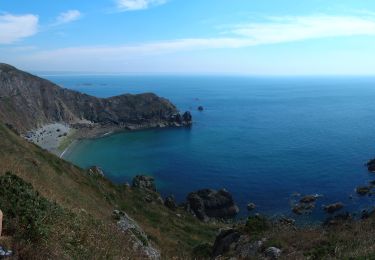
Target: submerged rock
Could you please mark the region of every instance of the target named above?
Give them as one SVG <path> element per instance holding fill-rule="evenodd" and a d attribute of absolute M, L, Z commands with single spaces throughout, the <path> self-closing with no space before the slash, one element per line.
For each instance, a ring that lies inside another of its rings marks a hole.
<path fill-rule="evenodd" d="M 323 208 L 327 213 L 331 214 L 342 209 L 344 207 L 343 203 L 339 202 L 338 203 L 334 203 L 326 206 Z"/>
<path fill-rule="evenodd" d="M 372 187 L 366 186 L 359 186 L 361 187 L 357 187 L 356 190 L 357 194 L 361 195 L 362 196 L 366 195 L 370 193 L 372 189 Z"/>
<path fill-rule="evenodd" d="M 238 214 L 239 210 L 232 197 L 230 193 L 224 189 L 218 191 L 210 189 L 204 189 L 196 192 L 190 193 L 187 198 L 187 205 L 186 203 L 187 210 L 194 214 L 197 218 L 203 221 L 207 221 L 211 218 L 216 219 L 228 219 L 233 217 Z"/>
<path fill-rule="evenodd" d="M 293 213 L 294 213 L 298 215 L 306 214 L 310 214 L 315 207 L 315 205 L 311 203 L 298 203 L 300 204 L 295 204 L 292 208 Z"/>
<path fill-rule="evenodd" d="M 150 176 L 141 175 L 137 175 L 137 176 L 133 178 L 133 182 L 132 186 L 135 188 L 137 188 L 151 191 L 156 192 L 156 188 L 154 180 L 154 178 Z"/>
<path fill-rule="evenodd" d="M 316 201 L 318 197 L 317 195 L 307 195 L 305 196 L 300 199 L 300 203 L 312 203 Z"/>

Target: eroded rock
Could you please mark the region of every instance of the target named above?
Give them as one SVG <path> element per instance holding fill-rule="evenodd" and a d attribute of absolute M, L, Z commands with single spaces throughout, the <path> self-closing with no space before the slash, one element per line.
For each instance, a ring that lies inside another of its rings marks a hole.
<path fill-rule="evenodd" d="M 234 247 L 236 242 L 238 241 L 241 236 L 240 232 L 237 231 L 233 229 L 223 229 L 216 238 L 213 248 L 213 255 L 214 257 L 225 254 L 227 252 L 235 248 L 231 248 L 232 246 Z"/>
<path fill-rule="evenodd" d="M 168 196 L 164 201 L 164 205 L 168 208 L 172 210 L 176 210 L 177 208 L 177 204 L 176 204 L 174 196 Z"/>
<path fill-rule="evenodd" d="M 100 167 L 96 166 L 92 166 L 88 168 L 87 171 L 90 176 L 97 176 L 104 177 L 104 172 Z"/>
<path fill-rule="evenodd" d="M 187 198 L 187 205 L 186 203 L 187 210 L 194 214 L 198 218 L 203 221 L 207 221 L 211 218 L 216 219 L 228 219 L 233 217 L 238 214 L 239 210 L 232 197 L 230 193 L 224 189 L 218 191 L 210 189 L 198 190 L 200 191 L 190 193 Z"/>
<path fill-rule="evenodd" d="M 151 191 L 156 192 L 156 188 L 154 178 L 150 176 L 141 175 L 137 175 L 137 176 L 133 178 L 133 182 L 132 186 L 135 188 L 137 188 Z"/>
<path fill-rule="evenodd" d="M 343 203 L 339 202 L 338 203 L 334 203 L 326 206 L 323 208 L 327 213 L 331 214 L 340 210 L 344 207 Z"/>

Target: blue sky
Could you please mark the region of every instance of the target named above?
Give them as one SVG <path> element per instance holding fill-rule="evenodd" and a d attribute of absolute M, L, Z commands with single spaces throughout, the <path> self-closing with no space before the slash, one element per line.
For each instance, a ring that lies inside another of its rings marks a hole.
<path fill-rule="evenodd" d="M 375 1 L 371 0 L 214 0 L 59 0 L 50 1 L 30 0 L 0 0 L 0 60 L 27 70 L 38 71 L 57 71 L 91 73 L 158 74 L 233 74 L 256 75 L 375 75 Z"/>

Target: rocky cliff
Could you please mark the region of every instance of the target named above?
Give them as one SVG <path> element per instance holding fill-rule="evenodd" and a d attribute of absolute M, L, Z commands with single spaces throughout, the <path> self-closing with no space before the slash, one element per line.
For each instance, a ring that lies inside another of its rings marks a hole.
<path fill-rule="evenodd" d="M 9 65 L 0 63 L 0 120 L 5 123 L 12 126 L 21 133 L 37 128 L 49 123 L 56 122 L 66 123 L 74 127 L 83 127 L 87 126 L 138 129 L 139 128 L 174 126 L 191 125 L 191 116 L 188 112 L 181 116 L 175 106 L 167 100 L 150 93 L 135 95 L 128 94 L 107 98 L 99 98 L 62 88 L 49 81 L 19 70 Z"/>

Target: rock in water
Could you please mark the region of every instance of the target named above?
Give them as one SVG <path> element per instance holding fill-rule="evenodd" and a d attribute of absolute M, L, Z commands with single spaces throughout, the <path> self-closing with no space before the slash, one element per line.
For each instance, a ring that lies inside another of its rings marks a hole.
<path fill-rule="evenodd" d="M 307 195 L 305 196 L 300 199 L 300 203 L 312 203 L 316 201 L 317 199 L 317 195 Z"/>
<path fill-rule="evenodd" d="M 370 193 L 372 189 L 372 187 L 366 186 L 359 186 L 361 187 L 357 187 L 356 190 L 357 193 L 362 196 L 366 195 Z"/>
<path fill-rule="evenodd" d="M 198 109 L 198 111 L 203 111 L 204 110 L 203 106 L 199 106 Z"/>
<path fill-rule="evenodd" d="M 191 125 L 192 123 L 192 116 L 190 112 L 188 111 L 186 111 L 182 116 L 183 124 L 186 125 Z"/>
<path fill-rule="evenodd" d="M 210 189 L 205 189 L 190 193 L 187 198 L 187 209 L 191 212 L 199 219 L 206 222 L 211 218 L 216 219 L 228 219 L 233 217 L 238 214 L 239 210 L 232 197 L 230 193 L 224 189 L 218 191 Z"/>
<path fill-rule="evenodd" d="M 343 203 L 339 202 L 337 203 L 331 204 L 324 207 L 324 209 L 327 213 L 331 214 L 342 209 L 344 207 Z"/>
<path fill-rule="evenodd" d="M 154 182 L 154 178 L 150 176 L 138 175 L 133 179 L 133 187 L 137 188 L 151 191 L 156 192 L 156 187 Z"/>
<path fill-rule="evenodd" d="M 368 171 L 373 172 L 375 172 L 375 159 L 371 159 L 373 160 L 368 161 L 366 165 L 368 167 Z"/>

